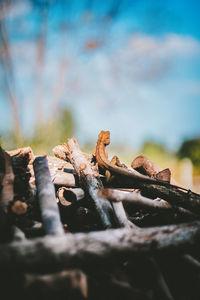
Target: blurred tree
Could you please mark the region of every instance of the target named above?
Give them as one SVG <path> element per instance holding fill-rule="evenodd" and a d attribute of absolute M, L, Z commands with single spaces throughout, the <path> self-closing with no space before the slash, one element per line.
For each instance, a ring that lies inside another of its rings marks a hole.
<path fill-rule="evenodd" d="M 20 119 L 20 115 L 19 104 L 17 98 L 15 79 L 13 64 L 10 48 L 10 38 L 8 33 L 6 24 L 4 16 L 10 5 L 10 2 L 7 0 L 3 1 L 0 1 L 0 65 L 2 69 L 1 75 L 2 87 L 2 92 L 7 100 L 11 109 L 12 118 L 13 126 L 13 137 L 16 145 L 18 146 L 22 141 L 22 131 Z"/>
<path fill-rule="evenodd" d="M 36 153 L 44 152 L 50 153 L 53 147 L 57 144 L 61 143 L 66 142 L 67 138 L 71 137 L 74 134 L 75 130 L 75 122 L 74 117 L 70 109 L 62 109 L 59 114 L 55 115 L 54 119 L 52 122 L 44 123 L 38 123 L 34 132 L 34 136 L 30 139 L 25 141 L 26 143 L 31 145 L 33 149 Z"/>
<path fill-rule="evenodd" d="M 151 141 L 145 141 L 142 147 L 141 151 L 143 154 L 150 155 L 159 155 L 166 154 L 167 152 L 166 148 L 161 144 Z"/>
<path fill-rule="evenodd" d="M 192 162 L 195 166 L 200 167 L 200 138 L 195 138 L 197 139 L 192 139 L 184 141 L 181 145 L 178 152 L 178 157 L 181 158 L 186 158 L 184 157 L 190 158 Z"/>
<path fill-rule="evenodd" d="M 57 123 L 58 121 L 59 131 L 59 136 L 60 142 L 65 142 L 66 140 L 66 138 L 70 137 L 74 134 L 75 130 L 75 121 L 72 113 L 71 110 L 67 109 L 63 110 L 62 110 L 60 114 Z"/>
<path fill-rule="evenodd" d="M 109 0 L 105 1 L 91 0 L 78 1 L 74 0 L 26 0 L 20 1 L 0 0 L 0 86 L 0 92 L 8 103 L 12 111 L 10 141 L 13 147 L 21 146 L 28 142 L 40 145 L 47 143 L 47 150 L 52 142 L 62 141 L 72 134 L 75 127 L 74 120 L 70 111 L 66 110 L 58 116 L 60 103 L 66 103 L 77 96 L 82 100 L 81 92 L 86 90 L 88 74 L 84 73 L 84 67 L 87 63 L 88 56 L 100 50 L 109 50 L 118 40 L 121 26 L 128 36 L 134 31 L 135 21 L 130 18 L 129 22 L 122 22 L 125 14 L 130 15 L 130 11 L 134 12 L 136 6 L 141 4 L 139 0 Z M 135 80 L 140 74 L 133 70 L 142 68 L 139 60 L 139 68 L 130 68 L 129 55 L 121 56 L 110 60 L 110 75 L 115 83 L 123 82 L 125 77 Z M 147 79 L 157 76 L 164 70 L 160 68 L 148 67 L 148 73 L 146 68 L 143 73 L 148 74 Z M 126 72 L 119 71 L 122 65 L 126 66 Z M 33 129 L 32 139 L 27 127 Z M 104 78 L 101 85 L 106 86 Z M 158 20 L 153 13 L 153 20 Z M 26 126 L 28 121 L 32 126 Z M 97 57 L 97 65 L 99 58 Z"/>

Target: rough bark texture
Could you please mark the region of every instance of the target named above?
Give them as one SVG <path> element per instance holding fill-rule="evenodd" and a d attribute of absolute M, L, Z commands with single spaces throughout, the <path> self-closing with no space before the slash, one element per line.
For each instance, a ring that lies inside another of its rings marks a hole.
<path fill-rule="evenodd" d="M 98 196 L 98 190 L 103 187 L 103 186 L 100 180 L 98 170 L 90 164 L 81 151 L 77 142 L 75 138 L 69 140 L 65 147 L 66 155 L 68 159 L 71 163 L 76 171 L 79 177 L 79 182 L 82 187 L 89 195 L 94 206 L 101 223 L 104 228 L 109 228 L 113 227 L 113 209 L 111 204 Z"/>
<path fill-rule="evenodd" d="M 119 259 L 126 260 L 135 255 L 154 254 L 158 252 L 167 252 L 169 256 L 172 253 L 184 253 L 199 247 L 200 237 L 200 221 L 178 225 L 174 225 L 134 230 L 129 229 L 117 229 L 98 232 L 93 232 L 86 234 L 81 233 L 75 234 L 69 234 L 65 236 L 48 236 L 41 239 L 29 240 L 23 242 L 13 242 L 9 244 L 0 246 L 0 264 L 1 268 L 17 268 L 32 272 L 52 272 L 61 269 L 82 266 L 90 268 L 96 263 L 104 262 L 104 265 L 116 263 Z"/>
<path fill-rule="evenodd" d="M 163 210 L 172 210 L 172 206 L 167 202 L 163 200 L 154 200 L 143 196 L 138 192 L 134 192 L 136 191 L 130 192 L 122 191 L 114 189 L 103 189 L 98 192 L 100 196 L 110 200 L 116 202 L 126 201 L 131 203 L 136 207 L 144 208 L 148 208 L 150 210 Z"/>
<path fill-rule="evenodd" d="M 58 207 L 56 202 L 55 191 L 54 186 L 51 180 L 50 173 L 48 167 L 47 158 L 45 157 L 37 157 L 34 161 L 33 165 L 35 174 L 36 185 L 41 211 L 43 221 L 45 230 L 47 234 L 60 234 L 64 233 L 61 221 L 60 220 L 59 212 Z"/>

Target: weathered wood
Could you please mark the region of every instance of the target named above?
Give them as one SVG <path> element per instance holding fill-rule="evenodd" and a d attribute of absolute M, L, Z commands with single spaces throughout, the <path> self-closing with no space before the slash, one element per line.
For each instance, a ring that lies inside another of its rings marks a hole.
<path fill-rule="evenodd" d="M 47 234 L 62 234 L 64 233 L 61 221 L 60 220 L 59 212 L 58 207 L 56 202 L 55 191 L 54 186 L 51 180 L 50 173 L 48 167 L 47 158 L 44 156 L 40 156 L 42 157 L 37 157 L 34 161 L 33 165 L 35 174 L 36 185 L 41 211 L 43 221 L 45 230 Z"/>
<path fill-rule="evenodd" d="M 62 145 L 58 145 L 53 148 L 52 151 L 54 153 L 55 157 L 56 157 L 62 160 L 67 161 L 68 161 L 68 156 L 66 152 L 66 149 L 65 144 L 60 144 Z M 82 154 L 88 161 L 90 163 L 92 159 L 92 155 L 88 154 L 89 153 L 82 152 Z"/>
<path fill-rule="evenodd" d="M 157 299 L 167 300 L 171 300 L 175 299 L 173 298 L 168 286 L 158 265 L 156 261 L 153 257 L 150 257 L 149 260 L 153 269 L 155 278 L 154 283 L 154 287 Z"/>
<path fill-rule="evenodd" d="M 139 155 L 132 161 L 131 166 L 132 168 L 145 175 L 147 175 L 150 177 L 159 179 L 160 175 L 163 171 L 167 171 L 166 173 L 166 177 L 163 179 L 166 181 L 170 181 L 172 184 L 177 185 L 177 183 L 172 177 L 171 180 L 169 180 L 170 178 L 168 169 L 163 170 L 153 162 L 143 155 Z"/>
<path fill-rule="evenodd" d="M 14 198 L 14 178 L 15 178 L 12 166 L 12 160 L 10 156 L 0 147 L 0 169 L 2 180 L 1 185 L 2 187 L 0 193 L 0 206 L 6 213 L 9 204 Z"/>
<path fill-rule="evenodd" d="M 167 201 L 171 204 L 173 205 L 182 207 L 188 210 L 189 210 L 195 214 L 200 214 L 200 195 L 192 192 L 188 190 L 189 191 L 185 191 L 185 190 L 171 185 L 170 187 L 164 186 L 160 186 L 152 184 L 140 183 L 138 186 L 142 192 L 148 195 L 153 195 L 154 197 L 158 197 L 163 199 Z"/>
<path fill-rule="evenodd" d="M 33 300 L 38 299 L 44 300 L 49 299 L 49 300 L 58 299 L 74 299 L 79 300 L 88 299 L 88 278 L 84 273 L 79 270 L 75 269 L 76 270 L 64 270 L 64 271 L 51 274 L 37 275 L 39 274 L 25 274 L 25 281 L 24 285 L 25 289 L 25 297 L 22 299 L 29 299 Z"/>
<path fill-rule="evenodd" d="M 23 242 L 14 242 L 0 246 L 0 267 L 14 268 L 32 272 L 51 272 L 66 268 L 86 266 L 89 268 L 94 268 L 95 264 L 103 262 L 108 265 L 120 260 L 126 260 L 135 255 L 155 254 L 159 252 L 166 253 L 185 253 L 191 250 L 200 248 L 200 221 L 176 225 L 165 226 L 134 230 L 128 229 L 115 229 L 98 232 L 71 234 L 56 236 L 49 236 L 32 240 L 27 240 Z"/>
<path fill-rule="evenodd" d="M 109 170 L 111 173 L 116 174 L 120 176 L 124 176 L 128 178 L 133 180 L 135 182 L 140 182 L 151 183 L 161 185 L 169 185 L 169 183 L 164 181 L 154 179 L 149 177 L 145 175 L 140 174 L 140 173 L 133 169 L 121 167 L 117 165 L 112 165 L 108 160 L 108 155 L 106 150 L 106 146 L 110 144 L 110 132 L 108 131 L 101 131 L 98 137 L 98 139 L 95 153 L 98 164 L 101 168 L 105 170 Z"/>
<path fill-rule="evenodd" d="M 167 201 L 172 205 L 184 208 L 187 210 L 189 210 L 195 214 L 200 214 L 200 195 L 193 192 L 180 187 L 174 186 L 173 185 L 165 186 L 150 183 L 142 182 L 136 182 L 129 178 L 125 176 L 121 176 L 117 175 L 118 176 L 113 176 L 112 181 L 110 184 L 113 187 L 122 189 L 123 188 L 133 188 L 138 189 L 142 192 L 141 193 L 148 197 L 153 198 L 160 198 Z"/>
<path fill-rule="evenodd" d="M 141 174 L 132 168 L 132 170 L 124 168 L 118 166 L 114 166 L 108 161 L 107 157 L 107 153 L 105 148 L 110 142 L 110 135 L 109 131 L 101 131 L 98 138 L 96 150 L 96 158 L 99 165 L 106 170 L 109 170 L 119 178 L 117 187 L 123 187 L 138 188 L 146 191 L 155 196 L 163 199 L 169 201 L 172 205 L 176 205 L 190 210 L 195 213 L 200 213 L 200 195 L 180 187 L 172 185 L 166 181 L 158 180 L 149 177 Z"/>
<path fill-rule="evenodd" d="M 48 164 L 52 181 L 53 181 L 54 185 L 70 187 L 76 187 L 78 183 L 77 176 L 74 169 L 72 169 L 72 165 L 69 163 L 63 160 L 56 157 L 48 156 Z M 35 180 L 33 168 L 32 164 L 30 164 L 29 167 L 31 173 L 31 177 L 30 182 L 34 184 L 35 182 Z"/>
<path fill-rule="evenodd" d="M 122 201 L 129 204 L 129 209 L 131 204 L 135 208 L 141 208 L 147 210 L 145 211 L 154 212 L 173 212 L 177 214 L 177 213 L 184 217 L 189 217 L 194 220 L 199 218 L 197 215 L 188 210 L 181 207 L 174 206 L 162 199 L 156 198 L 158 199 L 152 199 L 142 196 L 140 192 L 138 191 L 124 191 L 117 189 L 112 189 L 106 188 L 108 189 L 103 189 L 99 191 L 99 195 L 102 197 L 114 202 Z"/>
<path fill-rule="evenodd" d="M 0 242 L 4 242 L 8 241 L 11 237 L 12 235 L 9 217 L 8 216 L 8 207 L 12 202 L 14 198 L 14 178 L 15 178 L 13 170 L 11 157 L 0 147 Z"/>
<path fill-rule="evenodd" d="M 118 202 L 125 201 L 132 203 L 135 207 L 144 208 L 148 208 L 148 210 L 153 211 L 158 210 L 156 211 L 162 210 L 160 211 L 167 210 L 172 210 L 172 205 L 171 205 L 166 201 L 159 199 L 161 200 L 154 200 L 143 196 L 138 192 L 132 191 L 134 192 L 119 191 L 121 190 L 112 189 L 106 188 L 108 189 L 103 189 L 99 191 L 99 195 L 104 198 L 108 199 L 114 202 Z"/>
<path fill-rule="evenodd" d="M 31 148 L 32 147 L 23 147 L 25 148 L 20 148 L 8 151 L 7 152 L 10 156 L 23 157 L 28 155 L 29 159 L 29 161 L 33 161 L 34 159 L 34 154 Z"/>
<path fill-rule="evenodd" d="M 98 190 L 103 187 L 102 183 L 100 180 L 98 171 L 95 167 L 90 164 L 81 151 L 77 141 L 74 137 L 68 141 L 68 143 L 63 145 L 65 148 L 66 155 L 68 159 L 71 163 L 76 171 L 79 177 L 79 182 L 82 187 L 89 195 L 92 203 L 98 216 L 100 221 L 103 228 L 109 228 L 113 227 L 114 218 L 113 208 L 109 201 L 105 201 L 98 196 Z"/>
<path fill-rule="evenodd" d="M 117 219 L 120 224 L 121 227 L 125 227 L 129 228 L 132 227 L 132 229 L 135 225 L 128 220 L 127 216 L 122 203 L 120 202 L 113 202 L 112 204 L 114 211 L 115 215 Z M 121 164 L 119 158 L 116 156 L 115 156 L 111 159 L 110 163 L 113 165 L 116 165 L 121 167 L 125 167 L 126 169 L 126 166 Z M 107 180 L 108 181 L 111 175 L 111 174 L 108 170 L 105 172 Z M 106 154 L 106 149 L 104 153 Z M 105 196 L 104 198 L 106 198 Z"/>
<path fill-rule="evenodd" d="M 79 202 L 85 198 L 85 193 L 83 189 L 79 188 L 70 188 L 62 187 L 58 189 L 57 195 L 62 205 L 67 206 L 71 203 L 77 204 Z"/>
<path fill-rule="evenodd" d="M 57 171 L 56 174 L 52 175 L 52 181 L 54 184 L 55 185 L 69 187 L 77 187 L 78 181 L 76 178 L 76 175 L 72 174 L 73 173 L 68 173 L 61 171 Z"/>

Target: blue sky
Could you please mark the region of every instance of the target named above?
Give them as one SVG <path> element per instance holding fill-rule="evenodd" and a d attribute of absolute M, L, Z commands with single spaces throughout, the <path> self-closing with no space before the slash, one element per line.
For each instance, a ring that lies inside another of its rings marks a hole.
<path fill-rule="evenodd" d="M 23 1 L 17 0 L 6 12 L 4 19 L 10 42 L 10 49 L 13 65 L 17 100 L 20 108 L 22 126 L 26 135 L 31 131 L 38 114 L 43 114 L 44 120 L 49 118 L 53 105 L 57 101 L 59 107 L 71 107 L 77 123 L 77 130 L 76 135 L 82 143 L 89 141 L 95 141 L 100 130 L 110 130 L 113 142 L 124 143 L 136 148 L 140 146 L 146 138 L 165 143 L 169 148 L 176 149 L 184 139 L 200 135 L 199 117 L 200 107 L 200 26 L 199 16 L 200 1 L 173 0 L 163 1 L 124 0 L 118 1 L 87 1 L 69 0 L 62 7 L 62 0 L 48 6 L 48 27 L 43 62 L 41 67 L 37 68 L 38 36 L 42 28 L 41 10 L 29 1 Z M 0 127 L 3 132 L 12 128 L 12 117 L 9 104 L 3 91 L 0 95 Z M 3 88 L 3 69 L 0 73 L 1 91 Z"/>

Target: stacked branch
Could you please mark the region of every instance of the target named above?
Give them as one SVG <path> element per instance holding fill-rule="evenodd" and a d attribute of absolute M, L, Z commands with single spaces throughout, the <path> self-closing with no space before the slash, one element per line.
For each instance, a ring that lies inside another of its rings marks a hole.
<path fill-rule="evenodd" d="M 115 156 L 110 160 L 106 149 L 110 142 L 110 133 L 103 130 L 99 135 L 95 151 L 90 155 L 82 152 L 76 139 L 72 138 L 67 143 L 56 146 L 53 150 L 55 157 L 35 157 L 30 147 L 6 152 L 0 148 L 0 271 L 1 292 L 6 294 L 5 299 L 13 299 L 13 295 L 25 299 L 96 299 L 140 299 L 159 300 L 200 299 L 199 283 L 200 257 L 199 253 L 200 241 L 200 195 L 179 186 L 172 177 L 169 169 L 162 170 L 146 157 L 142 155 L 135 158 L 129 168 Z"/>

